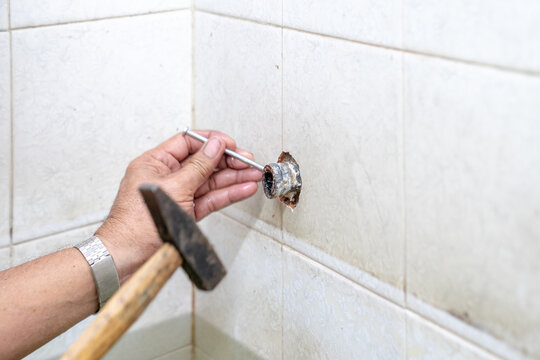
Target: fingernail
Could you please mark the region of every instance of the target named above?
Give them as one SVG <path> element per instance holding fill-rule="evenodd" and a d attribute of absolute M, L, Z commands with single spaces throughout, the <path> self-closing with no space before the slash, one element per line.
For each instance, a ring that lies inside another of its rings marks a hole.
<path fill-rule="evenodd" d="M 221 141 L 220 139 L 216 137 L 211 137 L 205 145 L 203 151 L 204 154 L 211 159 L 216 157 L 221 147 Z"/>

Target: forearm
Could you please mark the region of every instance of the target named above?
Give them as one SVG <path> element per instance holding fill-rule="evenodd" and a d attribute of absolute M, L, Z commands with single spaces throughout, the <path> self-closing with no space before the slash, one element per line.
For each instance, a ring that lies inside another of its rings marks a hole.
<path fill-rule="evenodd" d="M 0 351 L 2 358 L 11 359 L 18 359 L 57 336 L 90 315 L 96 312 L 98 305 L 96 288 L 91 269 L 87 261 L 77 249 L 71 248 L 54 253 L 5 271 L 0 272 Z"/>

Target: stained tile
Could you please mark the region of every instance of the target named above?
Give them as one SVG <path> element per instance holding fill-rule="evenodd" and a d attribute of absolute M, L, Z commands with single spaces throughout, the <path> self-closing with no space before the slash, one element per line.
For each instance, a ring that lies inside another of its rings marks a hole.
<path fill-rule="evenodd" d="M 0 246 L 8 245 L 10 240 L 9 230 L 10 224 L 10 188 L 11 166 L 11 126 L 10 103 L 10 71 L 9 48 L 9 33 L 0 33 Z"/>
<path fill-rule="evenodd" d="M 273 24 L 281 25 L 282 13 L 282 0 L 276 0 L 253 1 L 245 0 L 224 0 L 220 1 L 208 0 L 195 0 L 195 5 L 196 9 L 200 9 L 217 13 L 230 15 L 242 18 L 250 19 Z"/>
<path fill-rule="evenodd" d="M 283 359 L 351 359 L 359 357 L 369 359 L 401 359 L 405 351 L 405 319 L 404 310 L 299 254 L 284 248 L 283 341 Z"/>
<path fill-rule="evenodd" d="M 537 180 L 540 176 L 540 125 L 538 121 L 540 90 L 540 79 L 506 72 L 419 56 L 405 55 L 405 99 L 407 239 L 407 289 L 410 294 L 534 356 L 540 356 L 540 346 L 537 340 L 540 336 L 540 302 L 539 262 L 540 246 L 540 193 Z"/>
<path fill-rule="evenodd" d="M 101 0 L 93 1 L 75 0 L 53 0 L 45 2 L 37 2 L 30 0 L 11 0 L 11 19 L 13 27 L 21 27 L 63 23 L 129 15 L 144 14 L 177 9 L 182 9 L 189 8 L 190 4 L 189 0 L 158 0 L 154 1 L 134 0 L 117 0 L 113 1 Z"/>
<path fill-rule="evenodd" d="M 130 160 L 174 134 L 182 124 L 189 122 L 191 110 L 190 94 L 191 44 L 189 10 L 164 14 L 14 31 L 13 36 L 14 80 L 14 161 L 15 165 L 14 194 L 14 241 L 34 238 L 103 219 L 112 203 L 120 180 Z"/>
<path fill-rule="evenodd" d="M 325 34 L 370 43 L 397 47 L 401 47 L 401 24 L 402 18 L 400 0 L 379 1 L 375 0 L 339 0 L 314 2 L 306 0 L 283 0 L 283 22 L 285 26 L 317 33 Z"/>
<path fill-rule="evenodd" d="M 414 360 L 442 359 L 465 360 L 469 359 L 488 360 L 495 360 L 496 358 L 479 348 L 471 344 L 443 329 L 429 322 L 414 314 L 408 312 L 407 317 L 407 359 Z"/>
<path fill-rule="evenodd" d="M 294 212 L 284 211 L 284 242 L 295 248 L 298 241 L 305 242 L 398 288 L 403 285 L 403 212 L 401 202 L 402 191 L 400 94 L 401 90 L 401 55 L 393 51 L 286 30 L 284 34 L 284 81 L 283 85 L 284 149 L 291 152 L 299 163 L 303 182 L 299 205 Z"/>
<path fill-rule="evenodd" d="M 418 51 L 437 54 L 450 57 L 540 72 L 540 2 L 533 0 L 521 0 L 510 2 L 502 0 L 460 1 L 450 0 L 441 1 L 433 0 L 404 0 L 403 5 L 403 39 L 404 47 Z"/>
<path fill-rule="evenodd" d="M 195 124 L 198 129 L 211 128 L 220 130 L 232 136 L 239 146 L 254 153 L 257 161 L 264 164 L 276 161 L 281 151 L 281 30 L 272 27 L 200 13 L 196 13 L 195 25 Z M 280 204 L 276 201 L 266 199 L 261 188 L 253 198 L 240 203 L 225 212 L 250 226 L 254 227 L 277 239 L 280 239 Z"/>
<path fill-rule="evenodd" d="M 216 359 L 276 359 L 281 357 L 281 307 L 282 281 L 281 254 L 280 245 L 266 236 L 220 214 L 215 214 L 201 223 L 202 228 L 219 255 L 227 270 L 227 275 L 212 292 L 197 291 L 195 302 L 195 344 L 209 356 Z"/>

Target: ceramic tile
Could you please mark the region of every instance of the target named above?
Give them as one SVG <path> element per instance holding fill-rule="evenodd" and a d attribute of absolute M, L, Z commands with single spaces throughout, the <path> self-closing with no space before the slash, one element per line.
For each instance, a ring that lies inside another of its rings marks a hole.
<path fill-rule="evenodd" d="M 10 103 L 10 71 L 9 48 L 9 33 L 0 33 L 0 246 L 4 246 L 10 243 L 10 238 L 9 230 L 10 224 L 10 194 L 11 154 L 11 126 Z"/>
<path fill-rule="evenodd" d="M 117 0 L 113 1 L 101 0 L 96 1 L 72 0 L 56 0 L 44 2 L 37 2 L 30 0 L 11 0 L 11 19 L 13 27 L 21 27 L 63 23 L 69 22 L 90 20 L 94 19 L 150 13 L 185 8 L 190 8 L 190 0 L 159 0 L 155 1 L 133 0 Z"/>
<path fill-rule="evenodd" d="M 186 313 L 183 317 L 176 317 L 169 315 L 167 319 L 153 325 L 142 328 L 133 327 L 124 335 L 119 340 L 110 350 L 103 359 L 105 360 L 145 360 L 159 358 L 160 360 L 169 359 L 190 359 L 186 354 L 186 345 L 189 345 L 190 333 L 190 314 Z M 174 351 L 182 347 L 181 351 Z M 142 316 L 138 321 L 143 320 Z M 145 316 L 146 312 L 142 315 Z"/>
<path fill-rule="evenodd" d="M 10 267 L 10 248 L 8 247 L 4 247 L 6 248 L 0 248 L 0 271 L 7 269 Z"/>
<path fill-rule="evenodd" d="M 540 79 L 532 77 L 413 55 L 405 55 L 405 74 L 406 172 L 407 236 L 407 289 L 410 294 L 534 356 L 539 356 L 540 320 L 540 291 L 538 255 L 540 251 L 538 218 L 540 199 L 537 180 L 540 176 L 540 126 L 538 122 L 540 87 Z"/>
<path fill-rule="evenodd" d="M 284 26 L 365 42 L 396 47 L 401 47 L 401 2 L 397 0 L 382 1 L 372 0 L 349 0 L 319 1 L 315 3 L 308 0 L 283 0 L 283 20 Z"/>
<path fill-rule="evenodd" d="M 520 0 L 512 2 L 501 0 L 483 0 L 479 1 L 453 0 L 438 1 L 434 0 L 404 0 L 403 5 L 403 42 L 405 48 L 456 58 L 529 70 L 540 71 L 540 23 L 538 19 L 540 15 L 540 2 L 533 0 Z"/>
<path fill-rule="evenodd" d="M 470 359 L 487 360 L 495 360 L 496 358 L 483 350 L 474 346 L 460 338 L 412 313 L 407 313 L 407 359 L 414 360 L 443 359 L 466 360 Z"/>
<path fill-rule="evenodd" d="M 281 357 L 281 307 L 282 283 L 281 250 L 279 243 L 220 214 L 215 214 L 201 223 L 202 230 L 208 237 L 219 255 L 227 270 L 227 275 L 215 289 L 208 293 L 197 291 L 195 305 L 195 344 L 213 359 L 276 359 Z"/>
<path fill-rule="evenodd" d="M 281 25 L 282 13 L 282 0 L 273 0 L 255 1 L 243 0 L 239 1 L 229 0 L 216 1 L 212 0 L 195 0 L 195 7 L 198 9 L 210 11 L 217 13 L 235 16 L 274 24 Z"/>
<path fill-rule="evenodd" d="M 195 22 L 195 124 L 197 128 L 215 128 L 233 136 L 239 146 L 254 153 L 257 161 L 264 164 L 276 161 L 281 151 L 281 29 L 197 12 Z M 234 210 L 225 210 L 228 214 L 250 226 L 254 227 L 277 239 L 280 238 L 281 207 L 277 201 L 266 199 L 261 187 L 257 194 L 252 198 L 234 206 Z"/>
<path fill-rule="evenodd" d="M 401 359 L 405 351 L 405 317 L 404 310 L 303 256 L 284 247 L 283 334 L 283 359 L 349 359 L 358 358 L 358 354 L 367 359 Z"/>
<path fill-rule="evenodd" d="M 8 0 L 0 0 L 0 31 L 3 31 L 8 29 Z"/>
<path fill-rule="evenodd" d="M 182 124 L 188 123 L 191 116 L 190 83 L 191 56 L 190 15 L 189 10 L 162 14 L 34 29 L 13 31 L 14 83 L 14 145 L 15 149 L 14 212 L 14 241 L 34 238 L 104 219 L 114 198 L 119 182 L 129 161 L 174 134 Z"/>
<path fill-rule="evenodd" d="M 61 233 L 34 240 L 15 245 L 13 248 L 13 265 L 16 266 L 39 257 L 67 248 L 72 247 L 92 236 L 100 225 L 100 223 L 97 223 Z"/>
<path fill-rule="evenodd" d="M 292 154 L 299 163 L 303 184 L 299 204 L 294 212 L 285 211 L 283 219 L 284 241 L 294 247 L 297 239 L 307 243 L 398 288 L 403 285 L 403 212 L 401 202 L 402 193 L 400 92 L 401 88 L 401 55 L 393 51 L 290 31 L 284 31 L 284 75 L 283 92 L 284 149 Z"/>
<path fill-rule="evenodd" d="M 195 359 L 193 360 L 213 360 L 213 359 L 203 352 L 203 351 L 196 347 L 195 350 Z"/>
<path fill-rule="evenodd" d="M 164 355 L 157 358 L 154 359 L 156 360 L 191 360 L 192 352 L 192 348 L 191 346 L 187 346 Z"/>

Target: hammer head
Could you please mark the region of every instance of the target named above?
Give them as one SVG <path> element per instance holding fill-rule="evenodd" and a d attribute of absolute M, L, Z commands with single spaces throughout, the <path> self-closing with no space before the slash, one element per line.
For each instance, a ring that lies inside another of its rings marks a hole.
<path fill-rule="evenodd" d="M 221 280 L 225 276 L 226 272 L 225 268 L 215 252 L 212 246 L 196 224 L 193 218 L 185 212 L 162 190 L 157 185 L 145 184 L 138 187 L 152 216 L 162 240 L 173 244 L 180 254 L 183 260 L 181 265 L 191 280 L 199 289 L 206 290 L 212 290 Z"/>

